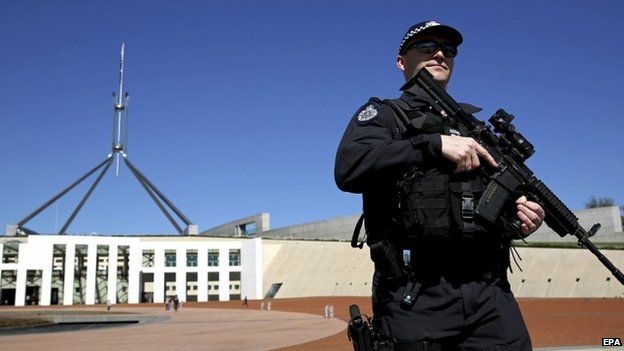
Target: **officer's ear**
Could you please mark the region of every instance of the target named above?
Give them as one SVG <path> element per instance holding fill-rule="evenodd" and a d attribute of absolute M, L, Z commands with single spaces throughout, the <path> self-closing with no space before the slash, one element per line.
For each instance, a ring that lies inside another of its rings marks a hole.
<path fill-rule="evenodd" d="M 401 70 L 404 76 L 406 81 L 410 78 L 409 75 L 408 66 L 406 61 L 407 61 L 406 57 L 403 55 L 398 55 L 396 60 L 396 64 L 399 70 Z"/>
<path fill-rule="evenodd" d="M 404 72 L 405 72 L 407 68 L 405 56 L 401 55 L 398 55 L 396 60 L 396 64 L 398 68 L 399 69 Z"/>

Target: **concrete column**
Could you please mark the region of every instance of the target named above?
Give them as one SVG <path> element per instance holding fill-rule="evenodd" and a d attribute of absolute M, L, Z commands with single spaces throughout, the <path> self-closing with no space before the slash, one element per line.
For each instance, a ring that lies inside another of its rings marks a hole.
<path fill-rule="evenodd" d="M 229 292 L 229 282 L 230 284 L 229 275 L 229 247 L 221 248 L 219 252 L 219 301 L 230 301 Z"/>
<path fill-rule="evenodd" d="M 17 269 L 16 286 L 15 306 L 25 306 L 26 284 L 26 279 L 27 271 L 25 267 L 20 267 Z M 18 257 L 18 263 L 21 261 Z M 20 254 L 21 256 L 21 249 Z"/>
<path fill-rule="evenodd" d="M 208 260 L 207 258 L 208 254 L 208 250 L 206 246 L 202 248 L 198 249 L 198 296 L 198 302 L 203 302 L 208 301 Z"/>
<path fill-rule="evenodd" d="M 107 300 L 112 304 L 117 304 L 117 263 L 118 247 L 114 244 L 109 244 L 108 267 L 108 273 L 107 296 Z"/>
<path fill-rule="evenodd" d="M 260 218 L 261 218 L 259 226 L 257 222 L 256 226 L 256 230 L 258 234 L 259 233 L 267 231 L 270 229 L 270 223 L 269 214 L 267 213 L 262 213 Z"/>
<path fill-rule="evenodd" d="M 63 305 L 72 305 L 73 303 L 74 288 L 75 252 L 75 244 L 67 242 L 66 247 L 66 252 L 65 259 L 64 276 L 63 299 Z"/>
<path fill-rule="evenodd" d="M 86 292 L 86 304 L 91 305 L 95 304 L 95 288 L 97 264 L 97 244 L 93 243 L 88 244 L 87 251 L 87 269 Z"/>
<path fill-rule="evenodd" d="M 252 299 L 261 299 L 263 296 L 262 287 L 263 283 L 262 276 L 262 269 L 263 265 L 262 260 L 262 238 L 255 238 L 242 241 L 241 256 L 241 295 L 242 297 L 246 296 Z"/>
<path fill-rule="evenodd" d="M 165 299 L 164 290 L 164 269 L 165 263 L 164 248 L 156 248 L 154 251 L 155 256 L 154 259 L 154 303 L 164 303 Z"/>
<path fill-rule="evenodd" d="M 16 287 L 15 306 L 25 306 L 26 285 L 27 271 L 26 269 L 27 265 L 22 264 L 26 261 L 27 257 L 26 253 L 23 251 L 27 248 L 25 244 L 20 243 L 18 247 L 18 257 L 16 271 Z"/>
<path fill-rule="evenodd" d="M 48 264 L 43 265 L 42 271 L 41 298 L 39 304 L 45 306 L 50 305 L 51 299 L 51 290 L 52 272 L 53 250 L 54 246 L 52 242 L 45 254 L 45 256 L 40 258 L 45 262 L 48 262 Z"/>
<path fill-rule="evenodd" d="M 142 266 L 142 252 L 140 247 L 137 242 L 130 246 L 129 259 L 128 298 L 128 303 L 139 303 L 140 299 L 139 293 L 140 291 L 140 274 Z"/>
<path fill-rule="evenodd" d="M 176 293 L 180 301 L 186 301 L 186 274 L 187 270 L 186 263 L 186 248 L 178 248 L 176 251 Z"/>

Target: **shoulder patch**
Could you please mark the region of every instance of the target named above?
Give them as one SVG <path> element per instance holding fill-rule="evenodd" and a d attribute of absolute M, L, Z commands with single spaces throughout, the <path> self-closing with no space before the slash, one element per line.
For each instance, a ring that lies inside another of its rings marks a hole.
<path fill-rule="evenodd" d="M 381 107 L 377 103 L 373 102 L 369 102 L 369 103 L 362 107 L 358 112 L 356 118 L 358 122 L 363 124 L 368 122 L 376 118 L 380 115 L 381 111 Z"/>

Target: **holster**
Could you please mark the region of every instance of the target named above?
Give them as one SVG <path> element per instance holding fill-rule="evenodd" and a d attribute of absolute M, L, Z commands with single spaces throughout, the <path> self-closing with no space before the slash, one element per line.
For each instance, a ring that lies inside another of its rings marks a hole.
<path fill-rule="evenodd" d="M 392 245 L 388 240 L 383 240 L 369 245 L 371 258 L 375 265 L 375 270 L 381 273 L 383 278 L 390 280 L 398 280 L 404 277 L 406 273 L 404 265 L 402 264 L 396 251 Z"/>
<path fill-rule="evenodd" d="M 395 339 L 383 337 L 378 329 L 374 327 L 371 318 L 361 314 L 357 305 L 351 305 L 349 309 L 351 317 L 348 327 L 348 339 L 351 341 L 355 351 L 397 351 Z"/>

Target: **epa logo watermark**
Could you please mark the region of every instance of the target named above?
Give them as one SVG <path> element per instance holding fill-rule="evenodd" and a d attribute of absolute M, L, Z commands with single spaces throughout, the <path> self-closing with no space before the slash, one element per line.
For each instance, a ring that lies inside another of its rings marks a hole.
<path fill-rule="evenodd" d="M 602 346 L 614 346 L 612 347 L 622 346 L 622 342 L 620 338 L 602 338 Z"/>

